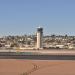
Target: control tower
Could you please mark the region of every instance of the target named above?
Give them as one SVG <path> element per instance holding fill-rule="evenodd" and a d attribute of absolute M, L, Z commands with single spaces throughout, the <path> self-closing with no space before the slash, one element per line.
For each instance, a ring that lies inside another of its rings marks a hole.
<path fill-rule="evenodd" d="M 42 42 L 43 32 L 43 28 L 39 27 L 37 29 L 37 49 L 42 49 Z"/>

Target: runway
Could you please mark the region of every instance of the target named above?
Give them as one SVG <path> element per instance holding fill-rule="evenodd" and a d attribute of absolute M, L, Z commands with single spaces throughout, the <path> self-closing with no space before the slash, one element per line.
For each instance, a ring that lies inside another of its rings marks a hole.
<path fill-rule="evenodd" d="M 36 60 L 75 60 L 75 55 L 47 55 L 35 54 L 25 53 L 27 52 L 23 53 L 25 52 L 18 53 L 14 52 L 0 52 L 0 59 L 23 59 Z"/>

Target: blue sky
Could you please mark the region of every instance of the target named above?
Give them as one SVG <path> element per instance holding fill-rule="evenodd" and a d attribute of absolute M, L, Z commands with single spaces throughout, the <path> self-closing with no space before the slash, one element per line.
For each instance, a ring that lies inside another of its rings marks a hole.
<path fill-rule="evenodd" d="M 66 34 L 71 35 L 75 35 L 75 0 L 0 0 L 0 36 L 9 35 L 17 35 L 30 34 L 34 34 L 36 30 L 36 29 L 38 26 L 42 26 L 44 29 L 44 34 L 58 34 L 62 35 Z"/>

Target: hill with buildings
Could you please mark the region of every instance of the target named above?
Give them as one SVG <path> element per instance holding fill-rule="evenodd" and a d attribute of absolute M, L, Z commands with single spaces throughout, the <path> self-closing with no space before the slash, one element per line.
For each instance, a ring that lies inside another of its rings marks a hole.
<path fill-rule="evenodd" d="M 0 49 L 25 49 L 29 48 L 32 49 L 36 49 L 37 43 L 37 36 L 35 35 L 24 35 L 22 36 L 7 36 L 0 38 Z M 43 49 L 75 49 L 75 36 L 69 36 L 67 35 L 63 36 L 57 35 L 59 36 L 54 35 L 50 35 L 48 36 L 43 36 L 42 41 L 42 45 Z"/>

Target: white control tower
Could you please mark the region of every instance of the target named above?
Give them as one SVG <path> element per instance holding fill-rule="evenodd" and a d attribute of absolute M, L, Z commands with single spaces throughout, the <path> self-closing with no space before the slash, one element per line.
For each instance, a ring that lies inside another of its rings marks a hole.
<path fill-rule="evenodd" d="M 42 47 L 42 42 L 43 32 L 43 28 L 39 27 L 37 29 L 37 49 L 41 49 Z"/>

